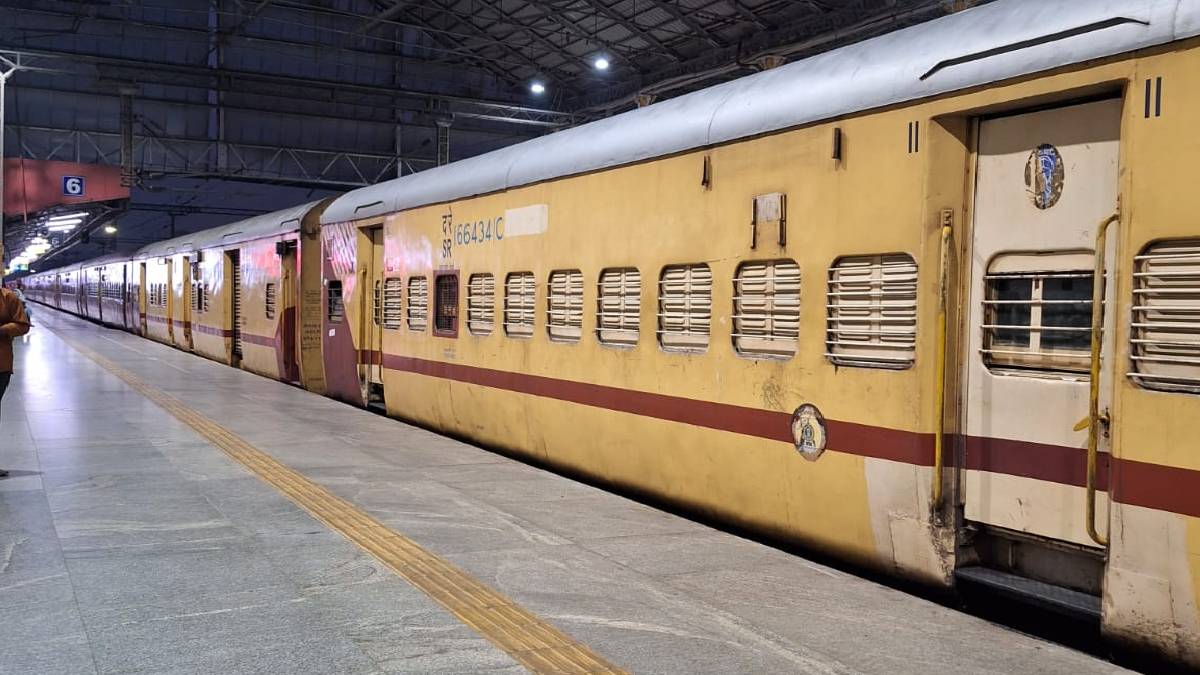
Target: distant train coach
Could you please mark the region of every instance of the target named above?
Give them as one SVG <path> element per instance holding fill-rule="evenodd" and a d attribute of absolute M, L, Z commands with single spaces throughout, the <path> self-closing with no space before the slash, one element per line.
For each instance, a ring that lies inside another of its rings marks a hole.
<path fill-rule="evenodd" d="M 1200 192 L 1193 183 L 1200 160 L 1200 2 L 1145 0 L 1044 3 L 1002 0 L 698 92 L 324 201 L 155 244 L 136 253 L 31 275 L 24 281 L 31 299 L 221 361 L 499 449 L 859 564 L 938 586 L 982 583 L 1097 619 L 1111 639 L 1200 667 L 1200 360 Z"/>

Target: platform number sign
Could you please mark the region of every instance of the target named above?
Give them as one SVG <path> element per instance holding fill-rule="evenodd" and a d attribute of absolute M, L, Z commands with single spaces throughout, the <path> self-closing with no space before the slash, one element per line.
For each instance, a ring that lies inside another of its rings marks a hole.
<path fill-rule="evenodd" d="M 85 196 L 86 188 L 85 176 L 74 176 L 64 175 L 62 178 L 62 192 L 64 196 L 75 197 L 80 197 Z"/>

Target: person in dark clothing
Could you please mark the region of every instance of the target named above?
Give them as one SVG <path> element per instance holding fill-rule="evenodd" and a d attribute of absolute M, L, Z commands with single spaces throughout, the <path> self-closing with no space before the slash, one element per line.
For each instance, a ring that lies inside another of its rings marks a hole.
<path fill-rule="evenodd" d="M 13 373 L 13 351 L 12 344 L 13 338 L 23 335 L 29 331 L 30 325 L 22 300 L 17 294 L 5 287 L 0 287 L 0 402 L 4 394 Z M 8 475 L 8 470 L 0 469 L 0 478 Z"/>

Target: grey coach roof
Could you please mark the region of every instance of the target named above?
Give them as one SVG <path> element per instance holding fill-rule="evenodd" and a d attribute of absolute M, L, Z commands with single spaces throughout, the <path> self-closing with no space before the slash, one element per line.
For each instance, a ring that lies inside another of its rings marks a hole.
<path fill-rule="evenodd" d="M 350 192 L 336 199 L 323 214 L 321 223 L 353 220 L 635 162 L 856 112 L 918 99 L 1169 42 L 1200 33 L 1200 0 L 1001 0 L 680 97 L 440 167 Z"/>
<path fill-rule="evenodd" d="M 299 230 L 303 218 L 310 210 L 319 205 L 317 201 L 257 216 L 225 225 L 181 236 L 147 245 L 133 254 L 133 259 L 163 256 L 249 241 L 283 234 Z M 91 267 L 96 261 L 88 261 L 85 265 Z"/>

